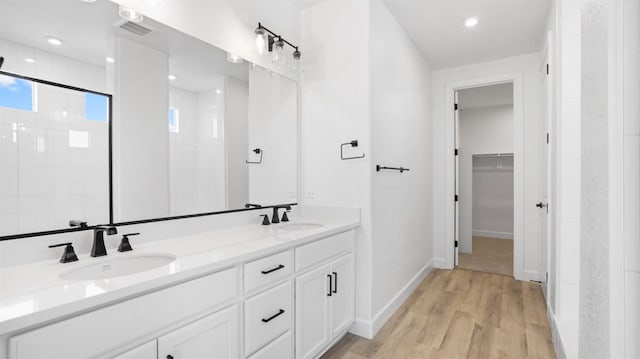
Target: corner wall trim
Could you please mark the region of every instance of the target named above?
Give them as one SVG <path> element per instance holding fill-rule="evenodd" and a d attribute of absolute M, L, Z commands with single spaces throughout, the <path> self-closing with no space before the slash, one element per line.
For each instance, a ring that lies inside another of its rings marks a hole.
<path fill-rule="evenodd" d="M 365 320 L 357 318 L 353 326 L 350 330 L 351 333 L 371 340 L 379 330 L 389 319 L 394 313 L 407 299 L 414 291 L 417 287 L 433 269 L 433 260 L 431 260 L 422 268 L 414 276 L 374 317 L 373 320 Z"/>
<path fill-rule="evenodd" d="M 550 326 L 551 335 L 554 349 L 555 350 L 557 359 L 567 359 L 567 357 L 561 340 L 559 331 L 556 323 L 554 314 L 552 313 L 550 309 L 547 304 L 547 315 Z"/>

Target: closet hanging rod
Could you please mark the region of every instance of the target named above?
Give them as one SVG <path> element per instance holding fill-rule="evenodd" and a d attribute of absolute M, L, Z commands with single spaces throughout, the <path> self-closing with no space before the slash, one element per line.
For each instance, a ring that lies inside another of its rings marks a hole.
<path fill-rule="evenodd" d="M 376 165 L 376 171 L 378 172 L 381 170 L 395 170 L 400 172 L 401 173 L 405 172 L 406 171 L 410 171 L 410 169 L 409 168 L 399 167 L 389 167 L 378 165 Z"/>
<path fill-rule="evenodd" d="M 514 157 L 514 154 L 512 153 L 495 153 L 491 154 L 474 154 L 473 157 L 482 158 L 504 157 Z"/>

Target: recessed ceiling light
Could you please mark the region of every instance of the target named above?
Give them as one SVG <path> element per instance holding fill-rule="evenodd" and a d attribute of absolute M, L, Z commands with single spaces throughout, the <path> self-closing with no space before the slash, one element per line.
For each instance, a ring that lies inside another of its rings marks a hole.
<path fill-rule="evenodd" d="M 48 43 L 55 46 L 59 46 L 63 44 L 62 40 L 54 37 L 46 37 Z"/>
<path fill-rule="evenodd" d="M 106 62 L 110 63 L 114 63 L 115 61 L 115 59 L 111 57 L 106 57 Z"/>
<path fill-rule="evenodd" d="M 220 89 L 216 89 L 216 93 L 219 94 L 223 93 L 222 92 Z"/>
<path fill-rule="evenodd" d="M 227 61 L 231 63 L 238 64 L 243 62 L 243 58 L 235 54 L 228 52 L 227 55 Z"/>
<path fill-rule="evenodd" d="M 168 79 L 172 81 L 175 80 L 176 80 L 177 77 L 174 75 L 168 75 Z"/>
<path fill-rule="evenodd" d="M 33 58 L 25 58 L 25 61 L 28 63 L 32 63 L 32 64 L 36 62 Z"/>
<path fill-rule="evenodd" d="M 136 23 L 143 22 L 144 18 L 142 14 L 132 9 L 120 5 L 119 8 L 119 15 L 125 20 L 130 21 Z"/>
<path fill-rule="evenodd" d="M 86 3 L 92 3 L 96 1 L 97 0 L 79 0 Z"/>
<path fill-rule="evenodd" d="M 476 17 L 469 17 L 471 18 L 467 18 L 464 23 L 467 28 L 471 28 L 476 26 L 478 23 L 478 18 Z"/>

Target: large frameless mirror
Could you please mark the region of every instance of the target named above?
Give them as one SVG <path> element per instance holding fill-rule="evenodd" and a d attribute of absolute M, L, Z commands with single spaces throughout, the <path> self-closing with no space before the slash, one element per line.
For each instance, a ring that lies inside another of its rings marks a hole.
<path fill-rule="evenodd" d="M 46 0 L 4 0 L 0 6 L 0 56 L 5 58 L 0 81 L 0 205 L 0 236 L 65 228 L 71 218 L 94 224 L 115 223 L 242 209 L 248 204 L 270 205 L 297 202 L 298 99 L 296 82 L 249 63 L 231 54 L 140 14 L 133 15 L 112 1 Z"/>

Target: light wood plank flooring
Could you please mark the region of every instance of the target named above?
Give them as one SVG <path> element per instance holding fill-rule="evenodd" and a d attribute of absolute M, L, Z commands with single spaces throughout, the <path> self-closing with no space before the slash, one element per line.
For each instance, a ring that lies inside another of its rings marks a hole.
<path fill-rule="evenodd" d="M 460 253 L 458 267 L 460 268 L 483 272 L 513 276 L 513 240 L 473 236 L 472 241 L 472 254 Z"/>
<path fill-rule="evenodd" d="M 349 334 L 324 355 L 322 359 L 343 358 L 448 358 L 555 358 L 543 296 L 538 284 L 516 281 L 512 277 L 457 269 L 451 271 L 434 269 L 371 341 Z"/>

